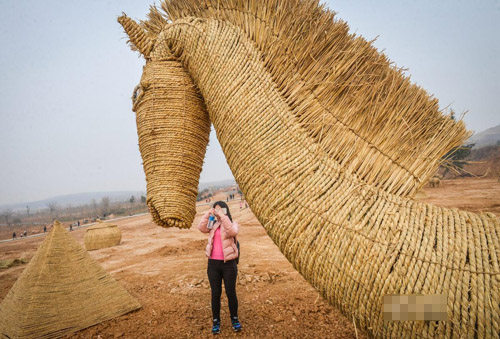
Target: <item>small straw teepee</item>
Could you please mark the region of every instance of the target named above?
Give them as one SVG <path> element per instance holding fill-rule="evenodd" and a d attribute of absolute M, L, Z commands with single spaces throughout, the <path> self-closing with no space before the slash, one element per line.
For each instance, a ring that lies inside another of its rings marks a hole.
<path fill-rule="evenodd" d="M 121 232 L 117 225 L 113 224 L 105 223 L 99 220 L 97 225 L 92 226 L 87 229 L 85 235 L 84 239 L 85 247 L 88 251 L 93 250 L 119 245 L 122 237 Z"/>
<path fill-rule="evenodd" d="M 55 338 L 82 329 L 140 308 L 139 302 L 133 297 L 98 265 L 67 231 L 56 221 L 53 228 L 32 259 L 6 296 L 0 305 L 0 337 L 17 338 Z"/>

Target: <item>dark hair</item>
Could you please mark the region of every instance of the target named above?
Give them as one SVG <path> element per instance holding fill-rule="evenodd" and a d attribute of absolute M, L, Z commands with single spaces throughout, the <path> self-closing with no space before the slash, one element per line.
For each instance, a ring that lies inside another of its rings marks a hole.
<path fill-rule="evenodd" d="M 215 208 L 217 205 L 221 207 L 222 208 L 226 208 L 227 212 L 227 215 L 231 221 L 232 222 L 233 222 L 228 205 L 223 201 L 218 201 L 213 204 L 213 208 Z"/>

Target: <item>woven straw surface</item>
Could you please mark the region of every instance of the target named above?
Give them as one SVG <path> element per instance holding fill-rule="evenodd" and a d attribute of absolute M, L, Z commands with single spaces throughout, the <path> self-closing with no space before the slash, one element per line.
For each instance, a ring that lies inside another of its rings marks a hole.
<path fill-rule="evenodd" d="M 451 145 L 460 144 L 467 135 L 462 125 L 450 122 L 435 112 L 420 112 L 418 107 L 428 107 L 429 97 L 414 86 L 394 94 L 393 100 L 402 100 L 398 110 L 421 115 L 408 130 L 421 133 L 410 138 L 407 133 L 389 134 L 387 124 L 397 129 L 406 118 L 381 109 L 374 98 L 372 105 L 379 108 L 377 123 L 369 122 L 373 115 L 365 111 L 355 113 L 365 119 L 381 144 L 357 142 L 345 144 L 350 134 L 361 136 L 363 127 L 350 122 L 345 133 L 332 133 L 331 137 L 339 146 L 336 152 L 324 147 L 298 117 L 295 102 L 303 102 L 304 113 L 321 118 L 322 112 L 311 107 L 316 97 L 303 98 L 307 89 L 290 90 L 295 86 L 284 69 L 282 80 L 265 51 L 258 50 L 267 29 L 277 36 L 286 29 L 280 26 L 280 17 L 273 19 L 273 24 L 253 14 L 260 10 L 252 7 L 245 12 L 230 7 L 237 1 L 220 1 L 221 6 L 205 6 L 210 1 L 168 1 L 164 6 L 171 18 L 185 5 L 186 13 L 200 13 L 200 18 L 181 18 L 163 26 L 154 8 L 149 21 L 141 23 L 155 45 L 146 56 L 145 75 L 163 59 L 177 57 L 199 88 L 229 165 L 252 210 L 281 251 L 301 274 L 331 303 L 350 316 L 370 333 L 378 337 L 490 337 L 497 338 L 500 331 L 500 222 L 493 214 L 477 214 L 420 203 L 404 196 L 412 194 L 426 174 L 408 153 L 399 154 L 400 163 L 391 165 L 382 153 L 395 155 L 403 149 L 426 153 L 432 160 L 423 160 L 425 165 L 435 166 L 436 157 L 448 150 Z M 382 317 L 382 299 L 385 294 L 448 294 L 448 322 L 383 322 Z M 355 57 L 363 58 L 372 51 L 362 48 L 351 55 L 351 68 L 356 69 Z M 162 77 L 158 81 L 164 86 L 175 88 L 180 85 Z M 155 115 L 155 108 L 144 104 L 143 115 Z M 347 164 L 337 156 L 345 151 L 352 157 Z M 171 173 L 164 181 L 183 181 Z M 352 105 L 345 103 L 345 114 L 352 113 Z M 169 70 L 155 69 L 156 78 Z M 191 144 L 191 132 L 181 135 Z M 287 13 L 300 22 L 300 13 Z M 389 140 L 382 150 L 385 132 Z M 141 45 L 131 34 L 131 43 Z M 365 93 L 360 93 L 358 100 L 365 100 Z M 167 106 L 183 104 L 169 101 Z"/>
<path fill-rule="evenodd" d="M 133 297 L 99 266 L 77 242 L 57 221 L 45 240 L 0 305 L 0 335 L 12 338 L 55 338 L 90 326 L 137 309 L 141 307 L 137 300 Z"/>
<path fill-rule="evenodd" d="M 121 232 L 117 225 L 101 222 L 95 225 L 88 228 L 85 233 L 84 242 L 86 250 L 95 250 L 103 248 L 119 245 L 122 237 Z"/>
<path fill-rule="evenodd" d="M 169 60 L 168 55 L 162 61 L 150 61 L 144 72 L 140 84 L 134 93 L 134 109 L 136 113 L 139 143 L 147 184 L 147 203 L 155 223 L 164 227 L 173 226 L 181 228 L 189 228 L 196 213 L 197 187 L 209 138 L 210 128 L 210 121 L 200 94 L 186 70 L 177 60 Z"/>
<path fill-rule="evenodd" d="M 319 6 L 317 0 L 246 0 L 167 0 L 161 5 L 172 22 L 182 17 L 213 18 L 235 25 L 249 38 L 261 52 L 261 60 L 297 121 L 315 144 L 346 169 L 355 173 L 364 181 L 398 195 L 413 195 L 436 170 L 442 156 L 451 148 L 458 145 L 470 135 L 465 129 L 462 121 L 456 122 L 438 112 L 438 102 L 423 89 L 411 83 L 407 77 L 365 39 L 349 34 L 347 24 L 340 20 L 334 20 L 334 13 Z M 144 25 L 149 35 L 149 43 L 154 40 L 166 23 L 165 19 L 154 7 Z M 151 54 L 158 54 L 158 42 Z"/>

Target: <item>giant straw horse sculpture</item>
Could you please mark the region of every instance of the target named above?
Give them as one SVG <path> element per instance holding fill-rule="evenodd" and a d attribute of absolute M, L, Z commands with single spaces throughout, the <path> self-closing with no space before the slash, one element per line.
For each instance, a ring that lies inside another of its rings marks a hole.
<path fill-rule="evenodd" d="M 437 100 L 412 83 L 366 40 L 348 33 L 348 26 L 314 0 L 261 1 L 251 0 L 167 0 L 158 8 L 152 6 L 148 19 L 138 24 L 123 14 L 119 20 L 129 37 L 133 49 L 139 51 L 146 59 L 142 77 L 133 94 L 133 109 L 136 113 L 139 142 L 147 183 L 147 202 L 154 221 L 164 227 L 190 228 L 193 222 L 198 182 L 212 123 L 233 174 L 256 216 L 283 254 L 314 288 L 333 305 L 352 317 L 370 333 L 378 337 L 498 337 L 500 329 L 500 221 L 492 214 L 478 214 L 421 203 L 410 198 L 436 170 L 440 159 L 447 151 L 463 142 L 469 135 L 462 121 L 456 122 L 439 112 Z M 383 321 L 383 297 L 390 294 L 447 294 L 447 321 Z"/>

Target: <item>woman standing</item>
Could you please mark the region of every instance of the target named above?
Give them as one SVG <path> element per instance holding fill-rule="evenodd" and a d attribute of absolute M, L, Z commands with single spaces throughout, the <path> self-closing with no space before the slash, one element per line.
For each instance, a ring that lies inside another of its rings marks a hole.
<path fill-rule="evenodd" d="M 213 320 L 212 333 L 216 334 L 220 332 L 220 299 L 222 292 L 222 280 L 224 280 L 225 289 L 228 300 L 232 327 L 235 332 L 240 331 L 242 327 L 238 319 L 238 304 L 236 290 L 237 264 L 235 259 L 238 257 L 238 250 L 235 237 L 239 231 L 238 223 L 233 221 L 227 204 L 222 201 L 216 201 L 210 210 L 205 213 L 198 224 L 198 229 L 204 233 L 209 233 L 208 242 L 206 248 L 206 254 L 208 258 L 208 262 L 207 273 L 211 288 L 211 300 Z"/>

